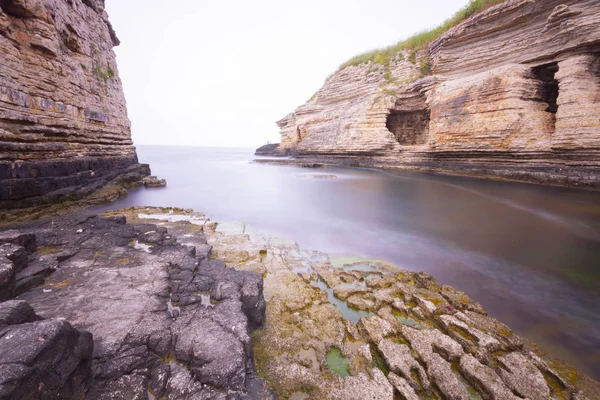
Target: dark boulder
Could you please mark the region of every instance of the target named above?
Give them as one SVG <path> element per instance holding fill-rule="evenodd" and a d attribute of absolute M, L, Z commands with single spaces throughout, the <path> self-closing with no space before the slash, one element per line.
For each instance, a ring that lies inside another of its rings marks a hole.
<path fill-rule="evenodd" d="M 75 329 L 67 321 L 58 319 L 42 320 L 26 302 L 12 300 L 0 304 L 0 399 L 44 399 L 63 398 L 82 399 L 91 378 L 92 335 L 88 332 Z"/>
<path fill-rule="evenodd" d="M 267 144 L 260 147 L 255 151 L 255 155 L 260 156 L 270 156 L 281 157 L 288 156 L 286 152 L 281 150 L 280 148 L 280 144 L 276 143 L 274 144 Z"/>
<path fill-rule="evenodd" d="M 15 230 L 8 230 L 6 231 L 0 232 L 0 244 L 7 243 L 15 244 L 24 247 L 26 251 L 30 253 L 36 251 L 36 236 L 32 233 L 25 233 Z"/>

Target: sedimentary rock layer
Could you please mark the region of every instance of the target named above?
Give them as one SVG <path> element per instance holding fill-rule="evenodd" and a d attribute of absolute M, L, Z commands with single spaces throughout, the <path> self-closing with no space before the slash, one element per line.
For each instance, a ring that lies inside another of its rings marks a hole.
<path fill-rule="evenodd" d="M 299 157 L 357 165 L 410 168 L 503 177 L 547 183 L 600 188 L 600 2 L 581 0 L 508 0 L 479 13 L 447 32 L 427 48 L 416 52 L 406 49 L 387 65 L 372 63 L 347 67 L 332 75 L 310 101 L 278 122 L 281 132 L 280 154 L 294 154 Z"/>
<path fill-rule="evenodd" d="M 130 124 L 113 49 L 119 42 L 104 10 L 104 0 L 6 0 L 0 2 L 0 210 L 37 206 L 85 196 L 119 176 L 126 176 L 126 180 L 132 181 L 149 174 L 149 166 L 138 164 L 136 152 L 132 144 Z"/>

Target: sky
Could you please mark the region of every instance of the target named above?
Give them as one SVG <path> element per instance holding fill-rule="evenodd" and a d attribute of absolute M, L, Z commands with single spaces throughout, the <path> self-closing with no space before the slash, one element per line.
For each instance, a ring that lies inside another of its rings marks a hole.
<path fill-rule="evenodd" d="M 115 49 L 119 73 L 123 83 L 135 144 L 231 147 L 257 147 L 268 142 L 279 142 L 279 132 L 276 122 L 307 101 L 322 85 L 327 77 L 341 64 L 356 54 L 392 44 L 417 32 L 436 26 L 466 4 L 468 0 L 313 0 L 294 1 L 278 0 L 180 0 L 169 2 L 162 0 L 106 0 L 106 10 L 121 42 Z"/>

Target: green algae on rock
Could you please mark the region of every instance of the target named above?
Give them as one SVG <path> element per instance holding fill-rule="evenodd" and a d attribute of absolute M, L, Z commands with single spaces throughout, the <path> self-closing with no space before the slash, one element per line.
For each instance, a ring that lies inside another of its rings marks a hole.
<path fill-rule="evenodd" d="M 332 347 L 326 356 L 327 366 L 331 371 L 340 376 L 343 377 L 350 375 L 349 366 L 347 361 L 339 349 L 335 347 Z"/>

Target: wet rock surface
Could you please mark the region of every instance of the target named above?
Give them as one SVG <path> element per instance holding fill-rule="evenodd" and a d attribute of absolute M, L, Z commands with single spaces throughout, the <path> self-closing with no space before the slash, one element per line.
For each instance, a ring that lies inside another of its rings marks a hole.
<path fill-rule="evenodd" d="M 34 328 L 11 324 L 15 339 L 25 343 L 9 352 L 0 351 L 0 366 L 12 362 L 11 353 L 23 358 L 30 352 L 25 344 L 36 344 L 38 338 L 45 338 L 46 347 L 67 358 L 65 372 L 55 376 L 54 367 L 27 370 L 34 378 L 46 383 L 33 386 L 33 393 L 0 398 L 58 398 L 54 393 L 66 393 L 63 398 L 110 399 L 157 398 L 181 399 L 268 399 L 273 395 L 255 373 L 251 332 L 264 324 L 265 310 L 262 277 L 257 273 L 237 271 L 210 257 L 211 249 L 201 231 L 195 233 L 194 244 L 184 245 L 166 228 L 147 223 L 128 224 L 124 216 L 104 217 L 74 214 L 21 226 L 0 238 L 24 235 L 37 241 L 29 250 L 26 265 L 22 265 L 24 247 L 9 243 L 0 245 L 0 262 L 22 267 L 14 276 L 18 301 L 1 302 L 2 308 L 14 303 L 26 310 L 27 318 L 9 317 L 20 323 L 32 323 Z M 1 374 L 0 388 L 24 385 L 11 377 Z M 85 360 L 87 372 L 77 366 Z M 62 363 L 61 359 L 52 355 L 52 361 Z M 33 323 L 31 318 L 44 319 Z M 73 340 L 60 339 L 65 335 Z M 1 339 L 0 345 L 9 344 Z"/>
<path fill-rule="evenodd" d="M 128 219 L 149 222 L 166 227 L 186 244 L 200 246 L 197 233 L 202 232 L 208 244 L 214 246 L 211 254 L 238 270 L 256 271 L 264 276 L 264 293 L 267 304 L 264 326 L 252 333 L 257 371 L 280 398 L 303 399 L 554 399 L 600 399 L 600 384 L 542 351 L 533 344 L 515 334 L 504 324 L 488 316 L 483 307 L 464 293 L 439 284 L 427 274 L 401 270 L 385 262 L 350 258 L 330 257 L 325 254 L 302 249 L 294 242 L 265 235 L 241 223 L 215 223 L 202 214 L 186 210 L 151 208 L 130 208 L 114 214 L 126 213 Z M 350 307 L 351 300 L 361 306 L 361 311 Z M 332 357 L 341 357 L 332 368 Z"/>

